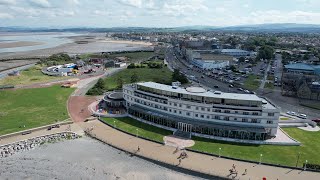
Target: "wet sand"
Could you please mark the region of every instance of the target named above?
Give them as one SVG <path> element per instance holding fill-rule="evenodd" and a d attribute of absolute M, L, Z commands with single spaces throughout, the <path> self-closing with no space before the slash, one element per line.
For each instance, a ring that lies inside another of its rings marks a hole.
<path fill-rule="evenodd" d="M 24 41 L 20 41 L 18 42 L 14 42 L 0 43 L 0 48 L 10 48 L 19 47 L 30 46 L 41 45 L 45 43 L 40 42 Z"/>
<path fill-rule="evenodd" d="M 124 51 L 147 50 L 152 50 L 152 43 L 145 42 L 139 41 L 133 41 L 117 40 L 111 39 L 105 36 L 105 33 L 94 33 L 96 34 L 91 34 L 75 36 L 67 37 L 66 38 L 70 39 L 74 42 L 64 44 L 51 48 L 20 52 L 10 52 L 0 53 L 0 59 L 10 58 L 33 57 L 46 57 L 58 53 L 79 54 L 90 53 L 109 52 L 120 51 Z"/>
<path fill-rule="evenodd" d="M 165 168 L 144 160 L 129 155 L 97 141 L 86 137 L 74 140 L 69 140 L 52 144 L 45 144 L 33 150 L 23 152 L 4 159 L 0 159 L 1 168 L 0 169 L 0 179 L 127 179 L 146 180 L 151 179 L 158 180 L 175 179 L 179 180 L 200 179 L 200 178 L 187 175 Z"/>

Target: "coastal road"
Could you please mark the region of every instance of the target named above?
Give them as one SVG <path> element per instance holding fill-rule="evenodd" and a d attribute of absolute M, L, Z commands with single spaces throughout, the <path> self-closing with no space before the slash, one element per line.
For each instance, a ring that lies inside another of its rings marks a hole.
<path fill-rule="evenodd" d="M 8 76 L 8 73 L 10 73 L 14 71 L 21 71 L 26 69 L 30 69 L 28 68 L 35 66 L 35 63 L 31 63 L 33 64 L 30 64 L 14 68 L 7 70 L 1 71 L 0 74 L 0 80 Z"/>

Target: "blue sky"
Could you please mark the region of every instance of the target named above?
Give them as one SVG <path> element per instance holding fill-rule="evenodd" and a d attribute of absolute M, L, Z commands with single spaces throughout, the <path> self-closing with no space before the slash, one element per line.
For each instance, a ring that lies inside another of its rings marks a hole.
<path fill-rule="evenodd" d="M 0 0 L 0 26 L 56 27 L 77 27 L 81 26 L 92 27 L 106 27 L 133 26 L 156 27 L 171 27 L 197 25 L 224 26 L 251 24 L 274 23 L 295 23 L 320 24 L 320 0 Z"/>

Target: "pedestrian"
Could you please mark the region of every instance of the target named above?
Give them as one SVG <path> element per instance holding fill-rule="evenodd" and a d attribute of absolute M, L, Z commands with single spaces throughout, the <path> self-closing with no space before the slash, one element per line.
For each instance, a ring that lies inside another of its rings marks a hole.
<path fill-rule="evenodd" d="M 244 174 L 245 176 L 247 173 L 247 169 L 245 169 Z"/>
<path fill-rule="evenodd" d="M 138 145 L 138 149 L 137 152 L 141 151 L 140 150 L 140 147 Z"/>
<path fill-rule="evenodd" d="M 232 167 L 234 170 L 236 166 L 235 165 L 234 163 L 232 166 Z"/>

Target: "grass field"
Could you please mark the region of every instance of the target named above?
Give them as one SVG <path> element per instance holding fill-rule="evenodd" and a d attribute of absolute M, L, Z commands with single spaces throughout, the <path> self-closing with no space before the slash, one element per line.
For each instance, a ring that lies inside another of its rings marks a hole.
<path fill-rule="evenodd" d="M 320 103 L 316 103 L 306 102 L 301 102 L 300 105 L 311 108 L 315 109 L 320 110 Z"/>
<path fill-rule="evenodd" d="M 25 85 L 37 83 L 46 82 L 52 80 L 66 79 L 68 77 L 57 77 L 44 75 L 41 71 L 41 66 L 37 65 L 35 66 L 23 71 L 21 71 L 19 76 L 9 76 L 1 80 L 0 81 L 0 85 L 5 85 L 9 84 L 14 85 Z"/>
<path fill-rule="evenodd" d="M 247 79 L 245 80 L 244 84 L 244 88 L 245 88 L 252 91 L 258 89 L 258 88 L 260 85 L 259 77 L 255 75 L 249 75 Z"/>
<path fill-rule="evenodd" d="M 284 130 L 292 137 L 301 142 L 303 144 L 300 146 L 286 146 L 264 145 L 256 145 L 234 144 L 229 143 L 220 141 L 216 141 L 202 138 L 194 137 L 193 138 L 195 141 L 195 146 L 192 147 L 192 149 L 200 151 L 208 152 L 214 154 L 219 154 L 219 148 L 221 148 L 221 155 L 231 157 L 248 160 L 259 161 L 260 154 L 263 154 L 262 159 L 263 162 L 292 166 L 296 166 L 297 157 L 298 153 L 301 152 L 300 159 L 298 165 L 301 167 L 303 163 L 306 159 L 310 163 L 316 164 L 320 164 L 320 153 L 317 152 L 320 148 L 320 132 L 309 132 L 295 128 L 285 128 Z M 159 128 L 145 124 L 130 118 L 106 118 L 103 120 L 112 125 L 114 124 L 113 121 L 116 121 L 116 126 L 123 130 L 131 133 L 136 134 L 136 129 L 138 128 L 139 135 L 144 137 L 162 142 L 163 136 L 170 134 L 172 134 L 172 132 Z"/>
<path fill-rule="evenodd" d="M 139 136 L 154 140 L 159 142 L 163 142 L 163 138 L 164 136 L 172 134 L 172 132 L 170 131 L 159 128 L 146 124 L 140 122 L 131 118 L 103 118 L 104 121 L 113 126 L 116 125 L 116 127 L 130 133 L 135 134 L 137 133 L 137 130 L 135 129 L 138 129 L 138 133 Z"/>
<path fill-rule="evenodd" d="M 117 53 L 109 55 L 107 56 L 111 58 L 124 56 L 129 58 L 129 61 L 132 62 L 140 62 L 146 60 L 154 55 L 154 52 L 130 52 L 126 53 Z"/>
<path fill-rule="evenodd" d="M 14 132 L 32 128 L 49 124 L 64 120 L 68 118 L 68 115 L 66 107 L 66 103 L 69 96 L 74 90 L 69 88 L 62 88 L 58 86 L 54 86 L 46 88 L 24 89 L 14 90 L 0 91 L 0 135 Z"/>
<path fill-rule="evenodd" d="M 110 90 L 114 90 L 117 86 L 117 81 L 120 77 L 122 78 L 124 82 L 123 84 L 130 83 L 131 77 L 133 74 L 137 74 L 139 78 L 137 79 L 140 81 L 151 81 L 158 82 L 166 84 L 170 84 L 171 83 L 172 73 L 167 67 L 165 67 L 160 69 L 154 68 L 143 68 L 127 69 L 120 71 L 120 72 L 113 75 L 104 79 L 105 89 Z"/>
<path fill-rule="evenodd" d="M 274 89 L 274 84 L 271 82 L 266 82 L 265 85 L 264 89 L 265 88 L 270 89 Z"/>

